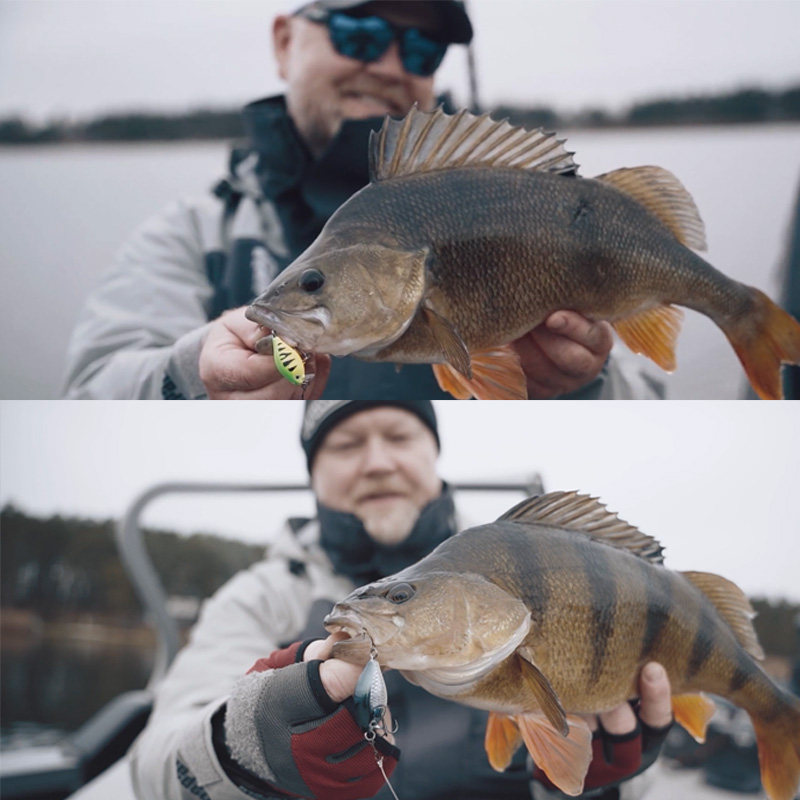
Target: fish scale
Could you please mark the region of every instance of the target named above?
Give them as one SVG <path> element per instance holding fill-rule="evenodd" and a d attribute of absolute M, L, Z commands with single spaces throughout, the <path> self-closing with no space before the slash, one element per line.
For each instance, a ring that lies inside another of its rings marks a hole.
<path fill-rule="evenodd" d="M 398 670 L 408 680 L 441 697 L 490 711 L 486 745 L 491 766 L 503 770 L 523 740 L 537 765 L 568 795 L 580 794 L 591 755 L 591 734 L 578 713 L 600 713 L 636 696 L 640 669 L 651 660 L 662 664 L 670 678 L 675 718 L 700 740 L 714 707 L 701 693 L 710 692 L 727 698 L 749 712 L 757 735 L 764 785 L 771 800 L 791 800 L 800 780 L 800 700 L 776 685 L 754 661 L 764 657 L 751 625 L 752 609 L 744 594 L 731 582 L 709 573 L 671 571 L 664 566 L 661 545 L 609 512 L 595 499 L 573 493 L 556 492 L 522 502 L 493 523 L 463 531 L 440 544 L 431 554 L 399 573 L 359 589 L 336 605 L 324 622 L 330 632 L 345 631 L 354 637 L 334 644 L 333 656 L 361 664 L 373 647 L 381 664 Z"/>

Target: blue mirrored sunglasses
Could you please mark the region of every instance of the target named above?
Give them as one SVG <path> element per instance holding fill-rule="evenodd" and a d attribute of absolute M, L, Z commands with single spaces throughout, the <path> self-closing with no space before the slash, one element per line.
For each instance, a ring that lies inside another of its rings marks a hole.
<path fill-rule="evenodd" d="M 399 51 L 404 69 L 411 74 L 426 77 L 433 75 L 441 63 L 448 48 L 448 43 L 433 39 L 416 28 L 404 28 L 396 26 L 384 19 L 376 16 L 356 17 L 311 6 L 298 12 L 304 17 L 327 26 L 333 47 L 341 55 L 364 62 L 372 62 L 381 58 L 395 39 L 399 44 Z"/>

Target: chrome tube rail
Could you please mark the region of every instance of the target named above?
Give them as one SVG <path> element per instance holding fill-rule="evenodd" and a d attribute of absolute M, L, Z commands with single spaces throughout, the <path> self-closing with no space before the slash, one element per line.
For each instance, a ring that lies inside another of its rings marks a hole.
<path fill-rule="evenodd" d="M 148 506 L 155 500 L 166 495 L 201 493 L 205 494 L 226 493 L 278 493 L 310 491 L 308 484 L 223 483 L 219 482 L 165 482 L 150 487 L 134 500 L 116 526 L 116 542 L 122 563 L 144 608 L 151 616 L 156 631 L 157 641 L 154 664 L 147 688 L 152 689 L 163 677 L 180 647 L 178 627 L 168 611 L 166 594 L 145 545 L 141 524 L 142 515 Z M 542 479 L 537 472 L 524 482 L 462 483 L 450 484 L 455 492 L 518 492 L 527 495 L 543 493 Z"/>

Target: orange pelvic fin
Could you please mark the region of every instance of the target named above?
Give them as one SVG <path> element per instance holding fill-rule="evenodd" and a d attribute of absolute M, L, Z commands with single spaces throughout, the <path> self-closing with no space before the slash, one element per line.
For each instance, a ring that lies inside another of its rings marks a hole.
<path fill-rule="evenodd" d="M 672 372 L 676 369 L 675 347 L 684 312 L 673 306 L 665 306 L 657 306 L 631 316 L 613 321 L 612 325 L 620 337 L 633 352 L 645 355 L 667 372 Z"/>
<path fill-rule="evenodd" d="M 509 344 L 494 348 L 471 353 L 471 365 L 472 377 L 468 378 L 464 374 L 447 363 L 433 365 L 434 373 L 441 388 L 451 394 L 457 399 L 467 399 L 473 396 L 478 399 L 497 400 L 520 400 L 527 399 L 527 384 L 525 375 L 522 369 L 519 357 Z"/>
<path fill-rule="evenodd" d="M 584 781 L 590 763 L 592 759 L 591 732 L 585 720 L 573 715 L 568 715 L 569 732 L 567 738 L 555 730 L 543 714 L 530 713 L 514 716 L 524 742 L 535 763 L 560 790 L 571 796 L 582 794 Z"/>
<path fill-rule="evenodd" d="M 742 320 L 722 327 L 743 366 L 753 388 L 762 399 L 783 399 L 781 380 L 781 363 L 800 364 L 800 323 L 759 290 L 750 287 L 755 305 L 754 311 Z"/>
<path fill-rule="evenodd" d="M 707 726 L 716 709 L 715 703 L 702 694 L 687 694 L 672 697 L 672 708 L 676 721 L 683 727 L 699 742 L 705 742 Z"/>
<path fill-rule="evenodd" d="M 800 703 L 796 698 L 792 698 L 792 704 L 780 719 L 767 722 L 752 717 L 757 742 L 762 782 L 769 800 L 792 800 L 800 787 Z"/>
<path fill-rule="evenodd" d="M 522 743 L 522 736 L 517 725 L 511 717 L 494 712 L 490 712 L 485 737 L 485 747 L 489 762 L 493 769 L 502 773 L 509 765 L 514 754 Z"/>

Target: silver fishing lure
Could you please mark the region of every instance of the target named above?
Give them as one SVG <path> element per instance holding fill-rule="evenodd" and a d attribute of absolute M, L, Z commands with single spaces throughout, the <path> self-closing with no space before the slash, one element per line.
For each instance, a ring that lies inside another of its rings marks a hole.
<path fill-rule="evenodd" d="M 365 666 L 357 682 L 354 694 L 355 717 L 358 724 L 365 732 L 384 730 L 383 721 L 387 709 L 388 699 L 386 686 L 381 669 L 373 654 Z"/>
<path fill-rule="evenodd" d="M 390 782 L 383 765 L 384 759 L 375 746 L 375 740 L 378 735 L 384 736 L 397 730 L 396 724 L 391 731 L 386 727 L 385 720 L 388 704 L 388 693 L 381 669 L 376 657 L 376 652 L 373 648 L 370 654 L 370 658 L 358 679 L 354 693 L 355 716 L 357 724 L 364 730 L 364 737 L 372 747 L 377 765 L 390 792 L 395 800 L 399 800 Z"/>

